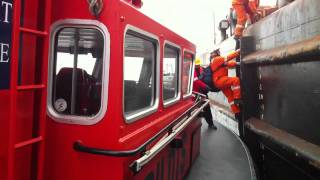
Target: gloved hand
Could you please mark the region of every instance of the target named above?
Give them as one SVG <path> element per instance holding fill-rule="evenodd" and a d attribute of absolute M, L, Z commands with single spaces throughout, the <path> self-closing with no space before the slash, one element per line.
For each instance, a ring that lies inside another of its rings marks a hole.
<path fill-rule="evenodd" d="M 233 60 L 230 61 L 226 62 L 225 61 L 225 65 L 231 68 L 236 66 L 239 65 L 238 62 L 237 62 Z"/>

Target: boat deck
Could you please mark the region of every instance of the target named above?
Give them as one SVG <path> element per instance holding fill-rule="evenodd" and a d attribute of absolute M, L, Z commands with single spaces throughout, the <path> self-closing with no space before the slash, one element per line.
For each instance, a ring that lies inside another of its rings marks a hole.
<path fill-rule="evenodd" d="M 216 122 L 215 123 L 219 130 L 208 129 L 205 121 L 203 121 L 201 136 L 201 143 L 200 154 L 192 167 L 186 180 L 256 180 L 254 169 L 252 163 L 251 158 L 247 149 L 242 142 L 238 136 L 223 126 Z"/>

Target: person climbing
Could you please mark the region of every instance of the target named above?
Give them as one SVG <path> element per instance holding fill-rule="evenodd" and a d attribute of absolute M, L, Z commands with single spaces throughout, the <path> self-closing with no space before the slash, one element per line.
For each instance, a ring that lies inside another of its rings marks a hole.
<path fill-rule="evenodd" d="M 196 92 L 206 95 L 211 89 L 209 86 L 199 79 L 199 75 L 200 77 L 203 72 L 203 68 L 200 65 L 201 61 L 199 58 L 196 58 L 195 63 L 195 67 L 193 85 L 193 91 Z M 210 107 L 209 103 L 206 107 L 204 107 L 202 112 L 201 112 L 199 116 L 204 118 L 205 119 L 207 123 L 209 128 L 213 129 L 217 129 L 218 128 L 214 125 Z"/>
<path fill-rule="evenodd" d="M 259 5 L 259 0 L 232 0 L 232 6 L 235 11 L 236 11 L 237 19 L 237 23 L 234 34 L 235 34 L 235 38 L 239 39 L 240 38 L 242 37 L 242 34 L 245 27 L 245 25 L 247 21 L 247 15 L 249 15 L 252 24 L 256 19 L 259 15 L 257 12 L 257 8 Z"/>
<path fill-rule="evenodd" d="M 228 77 L 228 68 L 234 68 L 237 64 L 238 63 L 232 59 L 239 57 L 237 56 L 241 55 L 239 50 L 233 52 L 226 57 L 224 57 L 220 56 L 220 51 L 221 50 L 217 49 L 213 51 L 212 56 L 212 60 L 210 66 L 213 73 L 212 76 L 212 80 L 216 87 L 220 89 L 224 94 L 226 96 L 231 107 L 232 112 L 237 115 L 240 111 L 239 104 L 241 102 L 241 98 L 240 79 L 237 77 Z"/>

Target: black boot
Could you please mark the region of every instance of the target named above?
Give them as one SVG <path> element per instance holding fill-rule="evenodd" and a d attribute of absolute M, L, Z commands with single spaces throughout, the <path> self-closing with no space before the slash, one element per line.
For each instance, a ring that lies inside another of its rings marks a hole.
<path fill-rule="evenodd" d="M 203 116 L 205 119 L 207 123 L 209 128 L 212 129 L 216 130 L 218 128 L 214 125 L 211 112 L 210 107 L 211 106 L 206 106 L 203 110 Z"/>
<path fill-rule="evenodd" d="M 208 124 L 208 128 L 215 130 L 217 130 L 217 127 L 213 124 L 209 125 Z"/>
<path fill-rule="evenodd" d="M 235 114 L 235 119 L 239 122 L 240 119 L 241 121 L 241 117 L 242 117 L 240 112 Z"/>

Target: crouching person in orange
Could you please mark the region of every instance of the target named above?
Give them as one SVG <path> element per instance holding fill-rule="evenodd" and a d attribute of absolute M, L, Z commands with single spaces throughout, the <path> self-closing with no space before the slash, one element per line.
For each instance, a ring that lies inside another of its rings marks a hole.
<path fill-rule="evenodd" d="M 228 77 L 228 68 L 232 68 L 236 66 L 237 62 L 232 60 L 240 55 L 239 50 L 234 52 L 230 54 L 225 58 L 225 57 L 220 56 L 220 53 L 219 48 L 212 53 L 212 57 L 211 64 L 210 64 L 212 72 L 213 72 L 212 77 L 213 82 L 217 88 L 221 89 L 221 90 L 227 98 L 232 110 L 234 114 L 240 113 L 240 110 L 238 104 L 240 101 L 241 96 L 240 81 L 238 77 Z"/>
<path fill-rule="evenodd" d="M 247 15 L 249 15 L 252 24 L 257 14 L 257 6 L 259 5 L 259 1 L 257 0 L 232 0 L 232 5 L 237 15 L 237 24 L 235 30 L 235 38 L 239 38 L 242 37 L 242 34 L 245 27 L 245 25 L 247 21 Z"/>

